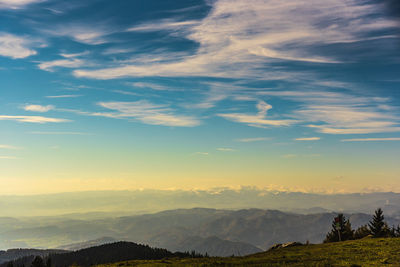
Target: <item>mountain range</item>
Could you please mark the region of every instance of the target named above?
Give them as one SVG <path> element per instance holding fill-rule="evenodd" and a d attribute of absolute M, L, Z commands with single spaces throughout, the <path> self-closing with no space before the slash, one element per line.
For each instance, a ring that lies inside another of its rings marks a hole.
<path fill-rule="evenodd" d="M 254 209 L 228 210 L 196 208 L 192 209 L 185 209 L 171 210 L 150 214 L 97 219 L 86 219 L 50 218 L 46 221 L 42 218 L 25 218 L 21 219 L 9 218 L 0 219 L 2 226 L 0 232 L 0 247 L 18 247 L 79 249 L 85 247 L 84 243 L 76 244 L 90 240 L 95 240 L 105 236 L 110 237 L 109 241 L 118 240 L 134 242 L 167 249 L 173 251 L 194 251 L 222 256 L 231 255 L 245 255 L 265 250 L 275 243 L 283 243 L 292 241 L 320 243 L 330 229 L 332 221 L 337 213 L 328 212 L 309 214 L 301 214 L 271 210 Z M 354 229 L 365 224 L 371 219 L 371 215 L 362 213 L 345 214 L 349 218 Z M 398 225 L 400 220 L 396 217 L 385 216 L 389 225 Z M 86 245 L 96 245 L 102 243 L 98 241 L 86 243 Z"/>
<path fill-rule="evenodd" d="M 209 190 L 147 190 L 125 191 L 97 191 L 64 193 L 44 195 L 6 196 L 0 196 L 0 204 L 1 216 L 10 217 L 56 216 L 71 219 L 82 219 L 83 212 L 86 219 L 92 220 L 125 215 L 135 215 L 175 209 L 189 209 L 197 207 L 224 209 L 244 209 L 253 208 L 282 210 L 280 211 L 303 213 L 317 213 L 335 211 L 343 211 L 349 213 L 354 213 L 358 212 L 370 214 L 378 207 L 384 208 L 386 215 L 394 216 L 400 214 L 400 194 L 387 192 L 341 194 L 323 194 L 275 191 L 246 187 L 236 190 L 225 188 L 220 188 Z"/>

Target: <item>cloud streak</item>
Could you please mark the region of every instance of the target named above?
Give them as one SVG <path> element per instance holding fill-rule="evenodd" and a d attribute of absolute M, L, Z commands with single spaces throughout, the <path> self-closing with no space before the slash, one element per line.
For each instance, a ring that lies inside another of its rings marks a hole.
<path fill-rule="evenodd" d="M 145 100 L 142 100 L 134 102 L 99 102 L 98 104 L 99 106 L 112 111 L 110 112 L 100 112 L 88 113 L 89 115 L 96 116 L 101 116 L 111 118 L 134 120 L 139 121 L 146 124 L 155 125 L 171 126 L 182 127 L 191 127 L 200 125 L 200 121 L 193 117 L 184 115 L 176 114 L 169 106 L 165 105 L 154 104 Z"/>
<path fill-rule="evenodd" d="M 18 9 L 23 8 L 28 5 L 31 4 L 43 2 L 46 0 L 0 0 L 0 9 Z"/>
<path fill-rule="evenodd" d="M 38 112 L 44 113 L 54 109 L 55 107 L 51 105 L 44 106 L 40 105 L 27 105 L 22 108 L 27 111 Z"/>
<path fill-rule="evenodd" d="M 18 150 L 21 149 L 21 148 L 9 145 L 0 144 L 0 149 L 14 150 Z"/>
<path fill-rule="evenodd" d="M 301 138 L 296 138 L 293 140 L 300 141 L 317 141 L 321 139 L 320 137 L 303 137 Z"/>
<path fill-rule="evenodd" d="M 8 120 L 20 122 L 35 123 L 41 124 L 50 123 L 55 123 L 70 122 L 71 120 L 59 118 L 55 118 L 39 116 L 18 116 L 4 115 L 0 115 L 0 120 Z"/>
<path fill-rule="evenodd" d="M 55 69 L 59 67 L 66 68 L 76 68 L 84 66 L 89 66 L 90 64 L 86 61 L 80 57 L 85 55 L 89 53 L 85 52 L 82 53 L 66 54 L 59 54 L 64 58 L 55 60 L 42 62 L 38 64 L 39 69 L 51 72 L 55 71 Z"/>
<path fill-rule="evenodd" d="M 400 141 L 400 138 L 394 137 L 395 138 L 391 137 L 393 138 L 359 138 L 347 139 L 343 139 L 340 141 L 345 142 L 373 142 L 390 141 Z"/>
<path fill-rule="evenodd" d="M 46 98 L 75 98 L 83 96 L 81 95 L 55 95 L 51 96 L 46 96 Z"/>
<path fill-rule="evenodd" d="M 269 137 L 256 137 L 254 138 L 248 138 L 236 139 L 237 142 L 242 142 L 247 143 L 254 142 L 258 142 L 271 140 L 271 138 Z"/>
<path fill-rule="evenodd" d="M 296 122 L 293 120 L 280 120 L 266 119 L 268 110 L 272 109 L 272 106 L 268 104 L 261 100 L 256 106 L 259 113 L 255 114 L 230 113 L 221 114 L 217 114 L 217 116 L 230 120 L 235 122 L 244 123 L 250 126 L 256 127 L 275 126 L 288 126 Z"/>

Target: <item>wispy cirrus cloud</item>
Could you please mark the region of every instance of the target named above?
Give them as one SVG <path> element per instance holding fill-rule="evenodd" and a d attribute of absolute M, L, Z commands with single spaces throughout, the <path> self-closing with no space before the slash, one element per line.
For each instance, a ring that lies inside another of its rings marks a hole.
<path fill-rule="evenodd" d="M 45 105 L 47 106 L 39 105 L 26 105 L 22 108 L 27 111 L 40 112 L 42 113 L 47 112 L 54 109 L 55 107 L 52 105 Z"/>
<path fill-rule="evenodd" d="M 193 155 L 208 156 L 211 154 L 208 152 L 196 152 L 194 153 L 193 154 Z"/>
<path fill-rule="evenodd" d="M 44 62 L 38 64 L 38 67 L 43 70 L 53 72 L 56 67 L 71 68 L 75 68 L 80 67 L 86 65 L 86 63 L 84 60 L 80 59 L 72 58 L 74 59 L 62 59 Z"/>
<path fill-rule="evenodd" d="M 59 95 L 45 96 L 47 98 L 51 98 L 49 99 L 56 98 L 75 98 L 80 97 L 83 95 L 78 95 L 74 94 L 74 95 L 69 94 L 67 95 Z"/>
<path fill-rule="evenodd" d="M 110 112 L 97 112 L 87 113 L 87 115 L 108 117 L 110 118 L 125 119 L 139 121 L 146 124 L 168 126 L 187 127 L 191 127 L 200 125 L 200 122 L 197 118 L 190 116 L 178 114 L 171 108 L 168 105 L 154 104 L 145 100 L 141 100 L 134 102 L 98 102 L 99 106 L 112 111 Z"/>
<path fill-rule="evenodd" d="M 246 138 L 236 139 L 237 142 L 242 142 L 247 143 L 254 142 L 258 142 L 271 140 L 271 138 L 269 137 L 254 137 L 252 138 Z"/>
<path fill-rule="evenodd" d="M 321 139 L 320 137 L 302 137 L 300 138 L 296 138 L 293 140 L 298 141 L 317 141 Z"/>
<path fill-rule="evenodd" d="M 23 8 L 28 5 L 31 4 L 38 3 L 46 1 L 47 0 L 0 0 L 0 9 L 18 9 Z"/>
<path fill-rule="evenodd" d="M 14 150 L 18 150 L 22 148 L 10 145 L 0 144 L 0 149 Z"/>
<path fill-rule="evenodd" d="M 53 72 L 56 68 L 60 67 L 65 68 L 76 68 L 84 66 L 90 66 L 90 63 L 80 57 L 88 54 L 87 52 L 81 52 L 83 53 L 67 54 L 64 53 L 59 55 L 64 58 L 50 61 L 45 61 L 38 64 L 38 67 L 42 70 Z"/>
<path fill-rule="evenodd" d="M 233 113 L 221 113 L 216 115 L 218 116 L 235 122 L 244 123 L 250 126 L 256 127 L 275 126 L 288 126 L 296 122 L 293 120 L 283 120 L 267 119 L 267 111 L 273 108 L 268 104 L 261 100 L 257 105 L 258 113 L 256 114 Z"/>
<path fill-rule="evenodd" d="M 177 21 L 172 19 L 164 19 L 162 20 L 156 21 L 148 23 L 146 23 L 134 26 L 127 29 L 127 31 L 134 32 L 141 32 L 162 31 L 181 31 L 187 29 L 188 31 L 190 27 L 197 25 L 201 22 L 200 21 L 194 20 L 181 21 Z"/>
<path fill-rule="evenodd" d="M 99 79 L 112 79 L 126 77 L 149 76 L 198 76 L 256 78 L 278 77 L 272 65 L 266 72 L 265 66 L 278 61 L 296 61 L 322 64 L 328 64 L 349 61 L 349 57 L 318 48 L 329 45 L 342 44 L 342 45 L 382 38 L 388 38 L 386 31 L 399 27 L 397 21 L 382 16 L 383 6 L 371 3 L 361 3 L 356 0 L 352 0 L 344 2 L 340 0 L 329 0 L 322 2 L 314 0 L 310 1 L 283 2 L 278 0 L 253 0 L 249 1 L 231 0 L 212 1 L 212 8 L 208 15 L 201 20 L 181 20 L 175 19 L 157 20 L 131 27 L 127 31 L 140 32 L 149 32 L 158 31 L 180 36 L 199 44 L 199 48 L 195 53 L 174 61 L 133 64 L 94 70 L 78 70 L 74 71 L 75 76 Z"/>
<path fill-rule="evenodd" d="M 275 97 L 299 103 L 299 108 L 293 111 L 293 117 L 304 122 L 308 123 L 308 127 L 312 128 L 321 133 L 330 134 L 362 134 L 375 133 L 396 132 L 400 132 L 400 116 L 395 112 L 396 108 L 391 103 L 391 99 L 386 97 L 361 96 L 348 92 L 316 91 L 267 91 L 259 92 L 256 95 L 263 96 Z"/>
<path fill-rule="evenodd" d="M 35 123 L 43 124 L 46 123 L 55 123 L 70 122 L 71 120 L 59 118 L 46 117 L 40 116 L 18 116 L 4 115 L 0 115 L 0 120 L 8 120 L 20 122 Z"/>
<path fill-rule="evenodd" d="M 296 112 L 301 116 L 307 118 L 308 121 L 321 124 L 311 124 L 307 127 L 313 128 L 322 133 L 331 134 L 362 134 L 375 133 L 396 132 L 400 132 L 400 126 L 398 119 L 395 115 L 377 111 L 373 108 L 366 106 L 331 105 L 327 105 L 323 106 L 319 105 L 310 105 Z"/>
<path fill-rule="evenodd" d="M 27 37 L 14 35 L 9 33 L 0 32 L 0 56 L 9 57 L 15 59 L 19 59 L 29 57 L 38 53 L 31 47 L 36 46 L 35 41 Z"/>
<path fill-rule="evenodd" d="M 343 142 L 373 142 L 390 141 L 400 141 L 400 138 L 396 137 L 390 137 L 388 138 L 358 138 L 348 139 L 344 139 L 340 140 Z"/>
<path fill-rule="evenodd" d="M 128 83 L 132 86 L 138 88 L 144 88 L 156 90 L 163 91 L 175 90 L 173 88 L 158 84 L 154 83 L 140 82 L 134 82 L 132 83 Z"/>
<path fill-rule="evenodd" d="M 89 45 L 98 45 L 110 42 L 106 36 L 113 33 L 114 31 L 106 28 L 100 25 L 93 26 L 72 24 L 68 24 L 66 25 L 58 26 L 54 28 L 41 29 L 41 31 L 52 36 L 65 36 L 70 38 L 77 42 Z"/>

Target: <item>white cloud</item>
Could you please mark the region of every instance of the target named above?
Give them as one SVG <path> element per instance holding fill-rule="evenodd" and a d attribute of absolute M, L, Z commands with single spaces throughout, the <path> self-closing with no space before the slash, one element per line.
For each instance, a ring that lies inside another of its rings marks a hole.
<path fill-rule="evenodd" d="M 122 90 L 113 90 L 113 92 L 118 93 L 124 95 L 137 96 L 141 95 L 140 94 L 133 92 Z"/>
<path fill-rule="evenodd" d="M 133 49 L 123 48 L 109 48 L 102 52 L 103 55 L 108 55 L 121 54 L 130 53 L 134 50 Z"/>
<path fill-rule="evenodd" d="M 0 0 L 0 9 L 17 9 L 25 7 L 25 6 L 30 4 L 43 2 L 46 0 Z"/>
<path fill-rule="evenodd" d="M 25 107 L 24 105 L 24 110 L 28 111 L 39 112 L 43 112 L 41 113 L 47 112 L 55 108 L 53 107 L 55 106 L 49 105 L 45 106 L 39 105 L 26 105 Z"/>
<path fill-rule="evenodd" d="M 394 137 L 396 138 L 362 138 L 346 139 L 340 140 L 343 142 L 367 142 L 384 141 L 400 141 L 400 138 Z"/>
<path fill-rule="evenodd" d="M 20 149 L 21 148 L 9 145 L 0 144 L 0 149 L 16 150 Z"/>
<path fill-rule="evenodd" d="M 163 105 L 154 104 L 144 100 L 133 102 L 101 102 L 97 104 L 102 107 L 114 111 L 112 112 L 102 112 L 88 113 L 89 115 L 96 116 L 101 116 L 105 117 L 135 120 L 140 121 L 147 124 L 156 125 L 172 126 L 187 127 L 191 127 L 196 126 L 200 124 L 199 120 L 193 117 L 184 115 L 176 114 L 174 112 L 170 107 Z"/>
<path fill-rule="evenodd" d="M 299 120 L 309 123 L 309 127 L 313 128 L 322 133 L 331 134 L 362 134 L 375 133 L 396 132 L 400 131 L 399 116 L 394 112 L 396 108 L 390 105 L 391 98 L 379 97 L 361 96 L 357 94 L 326 91 L 267 91 L 259 92 L 256 95 L 263 96 L 276 97 L 292 101 L 299 103 L 299 108 L 297 108 L 292 116 Z"/>
<path fill-rule="evenodd" d="M 84 25 L 64 25 L 53 29 L 47 29 L 41 30 L 45 33 L 55 36 L 66 36 L 78 42 L 90 45 L 97 45 L 107 43 L 110 41 L 105 37 L 114 32 L 99 25 L 94 25 L 90 26 Z"/>
<path fill-rule="evenodd" d="M 172 90 L 172 88 L 165 86 L 153 83 L 139 82 L 133 82 L 135 83 L 130 83 L 131 86 L 138 88 L 148 88 L 161 91 L 168 90 Z"/>
<path fill-rule="evenodd" d="M 207 152 L 195 152 L 194 155 L 198 155 L 207 156 L 210 154 Z"/>
<path fill-rule="evenodd" d="M 242 142 L 246 143 L 250 142 L 254 142 L 267 141 L 272 139 L 269 137 L 256 137 L 254 138 L 245 138 L 235 140 L 238 142 Z"/>
<path fill-rule="evenodd" d="M 61 59 L 55 60 L 42 62 L 38 64 L 39 68 L 46 71 L 53 72 L 55 68 L 59 67 L 68 68 L 76 68 L 84 66 L 89 66 L 90 64 L 86 61 L 77 57 L 80 57 L 87 54 L 87 52 L 81 52 L 83 53 L 68 54 L 64 53 L 59 55 L 65 59 Z"/>
<path fill-rule="evenodd" d="M 145 24 L 138 25 L 130 28 L 126 31 L 142 32 L 141 31 L 145 32 L 158 31 L 176 31 L 184 29 L 199 24 L 199 21 L 194 20 L 184 21 L 176 21 L 169 19 L 165 19 L 163 20 L 157 21 Z"/>
<path fill-rule="evenodd" d="M 216 114 L 219 116 L 226 119 L 237 122 L 249 124 L 247 125 L 255 127 L 274 126 L 288 126 L 294 123 L 294 120 L 280 120 L 266 119 L 267 113 L 268 110 L 272 109 L 272 106 L 268 104 L 261 100 L 257 105 L 258 113 L 254 115 L 250 114 L 234 113 Z"/>
<path fill-rule="evenodd" d="M 45 117 L 41 116 L 16 116 L 4 115 L 0 115 L 0 120 L 10 120 L 20 122 L 37 123 L 41 124 L 48 123 L 53 123 L 70 122 L 70 120 L 58 118 Z"/>
<path fill-rule="evenodd" d="M 0 31 L 0 56 L 9 57 L 15 59 L 25 58 L 34 55 L 38 53 L 34 50 L 30 48 L 32 46 L 33 42 L 33 41 L 28 38 L 14 35 L 13 34 L 5 33 L 1 33 Z"/>
<path fill-rule="evenodd" d="M 83 51 L 85 52 L 75 53 L 62 53 L 59 55 L 65 58 L 73 58 L 80 57 L 86 55 L 90 54 L 89 53 L 89 51 Z"/>
<path fill-rule="evenodd" d="M 301 138 L 297 138 L 293 140 L 300 141 L 316 141 L 322 139 L 319 137 L 305 137 Z"/>
<path fill-rule="evenodd" d="M 53 72 L 55 67 L 73 68 L 77 68 L 86 65 L 86 62 L 80 59 L 59 59 L 61 60 L 57 60 L 45 62 L 38 64 L 38 67 L 43 70 Z"/>
<path fill-rule="evenodd" d="M 204 19 L 197 21 L 189 20 L 185 21 L 177 20 L 158 20 L 132 27 L 127 31 L 160 31 L 186 38 L 199 44 L 199 48 L 194 54 L 173 60 L 159 60 L 159 62 L 137 62 L 137 64 L 125 64 L 97 70 L 74 70 L 74 76 L 98 79 L 112 79 L 126 77 L 161 76 L 201 76 L 255 78 L 263 79 L 272 78 L 278 79 L 280 73 L 272 67 L 266 69 L 265 66 L 277 61 L 302 61 L 314 63 L 337 63 L 342 59 L 335 58 L 335 54 L 315 49 L 316 46 L 323 46 L 331 44 L 357 42 L 371 39 L 371 33 L 375 39 L 384 38 L 376 30 L 384 30 L 398 27 L 398 23 L 388 18 L 371 19 L 379 13 L 382 6 L 371 4 L 362 4 L 357 0 L 344 1 L 340 0 L 328 0 L 324 1 L 312 0 L 291 1 L 271 0 L 220 0 L 212 2 L 213 7 L 209 13 Z"/>
<path fill-rule="evenodd" d="M 320 133 L 335 134 L 360 134 L 375 133 L 396 132 L 400 131 L 400 126 L 397 117 L 391 114 L 379 112 L 375 108 L 371 107 L 371 103 L 367 103 L 364 105 L 323 105 L 308 105 L 296 112 L 296 114 L 310 122 L 321 124 L 310 124 L 309 127 L 317 129 Z"/>
<path fill-rule="evenodd" d="M 73 98 L 80 97 L 83 95 L 56 95 L 52 96 L 46 96 L 46 98 Z"/>

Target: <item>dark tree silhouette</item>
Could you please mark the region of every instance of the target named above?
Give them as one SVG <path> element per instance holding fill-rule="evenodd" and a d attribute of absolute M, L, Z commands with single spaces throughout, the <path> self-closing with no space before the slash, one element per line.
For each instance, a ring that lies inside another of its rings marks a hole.
<path fill-rule="evenodd" d="M 50 257 L 47 257 L 45 267 L 52 267 L 52 262 Z"/>
<path fill-rule="evenodd" d="M 342 241 L 349 240 L 353 239 L 354 235 L 354 230 L 352 230 L 350 221 L 346 219 L 344 215 L 342 214 L 338 214 L 338 216 L 333 220 L 332 225 L 332 229 L 326 236 L 324 243 Z"/>
<path fill-rule="evenodd" d="M 375 237 L 383 237 L 387 236 L 387 232 L 388 228 L 384 220 L 384 217 L 383 212 L 381 208 L 378 208 L 375 212 L 375 213 L 372 219 L 369 223 L 369 227 L 372 235 Z"/>
<path fill-rule="evenodd" d="M 354 239 L 360 239 L 365 237 L 371 234 L 371 232 L 368 226 L 369 225 L 362 225 L 364 226 L 360 226 L 354 233 Z"/>
<path fill-rule="evenodd" d="M 37 256 L 36 256 L 33 261 L 31 265 L 31 267 L 46 267 L 44 262 L 42 258 L 43 257 Z"/>

